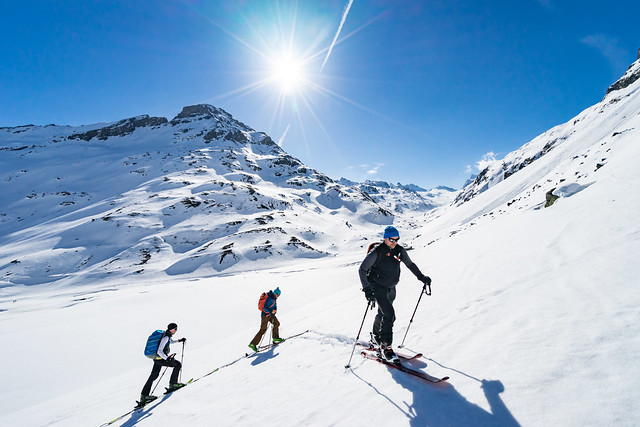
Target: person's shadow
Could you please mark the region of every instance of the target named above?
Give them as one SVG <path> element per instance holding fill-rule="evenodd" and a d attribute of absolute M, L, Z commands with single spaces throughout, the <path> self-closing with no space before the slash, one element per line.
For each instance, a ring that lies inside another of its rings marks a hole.
<path fill-rule="evenodd" d="M 390 398 L 382 393 L 371 384 L 367 382 L 376 392 L 384 397 L 407 417 L 411 426 L 507 426 L 511 427 L 520 425 L 509 411 L 499 395 L 505 390 L 501 381 L 480 380 L 462 372 L 453 370 L 479 382 L 491 409 L 491 413 L 477 405 L 470 402 L 456 390 L 450 382 L 442 382 L 435 384 L 430 384 L 421 379 L 413 377 L 396 369 L 388 367 L 387 369 L 399 385 L 413 393 L 412 402 L 395 402 Z M 413 368 L 425 367 L 425 363 L 415 361 L 410 365 L 406 362 L 404 363 Z M 366 381 L 358 376 L 362 381 Z"/>
<path fill-rule="evenodd" d="M 125 421 L 122 425 L 122 427 L 131 427 L 136 425 L 140 421 L 149 417 L 153 414 L 153 410 L 158 406 L 167 400 L 172 396 L 172 392 L 163 396 L 163 398 L 157 401 L 152 402 L 146 406 L 141 410 L 134 411 L 131 415 L 129 419 Z"/>
<path fill-rule="evenodd" d="M 274 353 L 274 350 L 276 346 L 271 346 L 268 350 L 256 353 L 255 355 L 250 355 L 254 359 L 250 362 L 252 366 L 256 366 L 278 356 L 278 353 Z"/>

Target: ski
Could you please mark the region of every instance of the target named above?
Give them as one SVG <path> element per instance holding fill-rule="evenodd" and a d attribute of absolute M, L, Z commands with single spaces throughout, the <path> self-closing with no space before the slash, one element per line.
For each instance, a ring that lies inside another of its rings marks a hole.
<path fill-rule="evenodd" d="M 258 346 L 258 352 L 246 353 L 242 356 L 226 364 L 216 368 L 208 373 L 194 379 L 189 382 L 194 382 L 206 377 L 218 371 L 223 368 L 233 365 L 241 360 L 246 359 L 252 357 L 252 356 L 270 349 L 290 339 L 295 338 L 310 332 L 310 330 L 305 330 L 305 331 L 286 337 L 283 341 L 277 344 L 269 344 L 262 346 Z"/>
<path fill-rule="evenodd" d="M 245 357 L 250 357 L 253 355 L 267 351 L 274 347 L 275 347 L 284 342 L 286 340 L 284 340 L 280 342 L 275 344 L 268 344 L 263 346 L 259 346 L 256 348 L 259 350 L 251 353 L 245 353 Z"/>
<path fill-rule="evenodd" d="M 153 401 L 157 399 L 157 396 L 149 396 L 149 399 L 145 402 L 140 401 L 136 401 L 136 405 L 137 404 L 134 408 L 135 409 L 140 409 L 142 408 Z"/>
<path fill-rule="evenodd" d="M 166 395 L 183 388 L 194 381 L 194 378 L 191 378 L 190 380 L 180 386 L 176 388 L 165 387 L 165 391 L 166 390 L 164 394 Z"/>
<path fill-rule="evenodd" d="M 418 353 L 412 356 L 406 355 L 396 352 L 396 356 L 397 354 L 400 359 L 408 360 L 407 361 L 412 360 L 423 357 L 422 353 Z"/>
<path fill-rule="evenodd" d="M 250 357 L 253 355 L 266 351 L 283 343 L 288 340 L 305 334 L 311 331 L 307 330 L 287 337 L 282 339 L 280 342 L 271 344 L 267 344 L 263 346 L 258 346 L 258 351 L 256 352 L 249 353 L 245 353 L 245 358 Z"/>
<path fill-rule="evenodd" d="M 135 408 L 130 411 L 111 421 L 107 423 L 102 425 L 101 427 L 113 424 L 118 421 L 133 413 L 134 412 L 139 410 L 143 408 L 141 407 L 139 408 Z"/>
<path fill-rule="evenodd" d="M 440 378 L 432 376 L 424 372 L 412 369 L 407 367 L 401 363 L 399 364 L 395 364 L 382 359 L 375 355 L 366 351 L 362 351 L 361 354 L 364 357 L 368 359 L 377 361 L 385 365 L 399 370 L 406 373 L 422 379 L 427 381 L 431 383 L 437 383 L 448 380 L 450 377 L 444 377 Z"/>
<path fill-rule="evenodd" d="M 121 415 L 118 417 L 108 422 L 101 425 L 100 427 L 104 427 L 110 425 L 111 425 L 137 411 L 141 410 L 148 404 L 152 402 L 157 399 L 157 396 L 150 396 L 150 400 L 147 400 L 149 401 L 143 403 L 139 401 L 136 401 L 136 405 L 133 409 L 126 413 Z"/>
<path fill-rule="evenodd" d="M 192 383 L 204 378 L 218 371 L 223 368 L 230 366 L 242 360 L 247 358 L 256 353 L 248 354 L 247 352 L 246 354 L 226 364 L 216 368 L 213 370 L 199 377 L 190 379 L 185 385 L 185 386 Z M 136 401 L 136 407 L 128 412 L 108 422 L 101 425 L 100 427 L 105 427 L 111 425 L 120 420 L 128 416 L 137 411 L 143 409 L 146 404 L 139 407 L 140 403 Z M 282 342 L 289 339 L 301 336 L 311 331 L 310 330 L 306 330 L 299 333 L 290 336 L 283 340 Z M 259 351 L 264 351 L 269 349 L 276 345 L 281 344 L 280 343 L 276 344 L 271 344 L 259 347 Z M 171 393 L 168 392 L 164 394 Z"/>
<path fill-rule="evenodd" d="M 399 358 L 407 361 L 412 360 L 419 358 L 420 358 L 424 355 L 422 353 L 418 353 L 414 355 L 409 355 L 401 353 L 394 351 Z M 378 348 L 372 346 L 371 343 L 359 342 L 356 344 L 358 345 L 365 348 L 365 350 L 374 351 L 378 352 Z"/>
<path fill-rule="evenodd" d="M 113 420 L 103 424 L 99 427 L 105 427 L 109 425 L 111 425 L 120 420 L 128 416 L 134 412 L 143 408 L 144 407 L 135 407 L 132 410 L 114 419 Z"/>
<path fill-rule="evenodd" d="M 172 388 L 174 389 L 167 387 L 165 389 L 166 391 L 164 393 L 165 395 L 170 394 L 176 391 L 185 387 L 186 385 L 186 384 L 182 386 L 177 388 Z"/>
<path fill-rule="evenodd" d="M 132 414 L 137 411 L 142 410 L 147 404 L 151 402 L 156 399 L 153 399 L 149 401 L 142 404 L 138 401 L 136 401 L 136 405 L 133 409 L 128 412 L 123 414 L 116 418 L 108 422 L 101 425 L 100 427 L 105 427 L 109 425 L 111 425 L 124 418 Z M 156 396 L 153 397 L 157 398 Z"/>

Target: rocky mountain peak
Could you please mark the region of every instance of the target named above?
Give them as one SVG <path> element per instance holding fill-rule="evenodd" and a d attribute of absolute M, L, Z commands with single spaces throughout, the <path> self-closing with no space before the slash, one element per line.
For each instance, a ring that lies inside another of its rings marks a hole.
<path fill-rule="evenodd" d="M 233 118 L 231 114 L 222 109 L 209 104 L 196 104 L 198 105 L 185 106 L 182 110 L 170 123 L 174 126 L 181 123 L 186 123 L 201 120 L 214 120 L 224 125 L 236 127 L 248 132 L 254 132 L 253 129 L 241 122 Z"/>
<path fill-rule="evenodd" d="M 219 109 L 211 105 L 207 104 L 196 104 L 198 105 L 185 106 L 182 110 L 174 119 L 190 118 L 203 115 L 212 117 L 220 114 L 225 115 L 231 117 L 231 115 L 222 109 Z"/>
<path fill-rule="evenodd" d="M 638 59 L 632 64 L 621 78 L 608 88 L 606 94 L 608 94 L 611 92 L 623 89 L 629 86 L 639 79 L 640 79 L 640 48 L 638 51 Z"/>

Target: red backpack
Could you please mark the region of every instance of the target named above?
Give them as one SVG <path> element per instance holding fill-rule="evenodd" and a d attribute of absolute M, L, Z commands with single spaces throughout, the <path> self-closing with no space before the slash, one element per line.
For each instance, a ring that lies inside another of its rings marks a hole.
<path fill-rule="evenodd" d="M 263 311 L 264 307 L 264 305 L 268 297 L 268 294 L 265 292 L 263 292 L 260 297 L 258 303 L 258 307 L 259 311 Z"/>

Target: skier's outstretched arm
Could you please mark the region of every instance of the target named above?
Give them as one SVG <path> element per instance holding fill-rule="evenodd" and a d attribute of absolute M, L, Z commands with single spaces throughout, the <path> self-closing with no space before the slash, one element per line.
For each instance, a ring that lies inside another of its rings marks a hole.
<path fill-rule="evenodd" d="M 428 281 L 430 285 L 431 279 L 427 276 L 422 273 L 418 267 L 411 259 L 406 249 L 402 248 L 401 259 L 403 262 L 416 277 L 420 281 L 426 285 Z"/>

